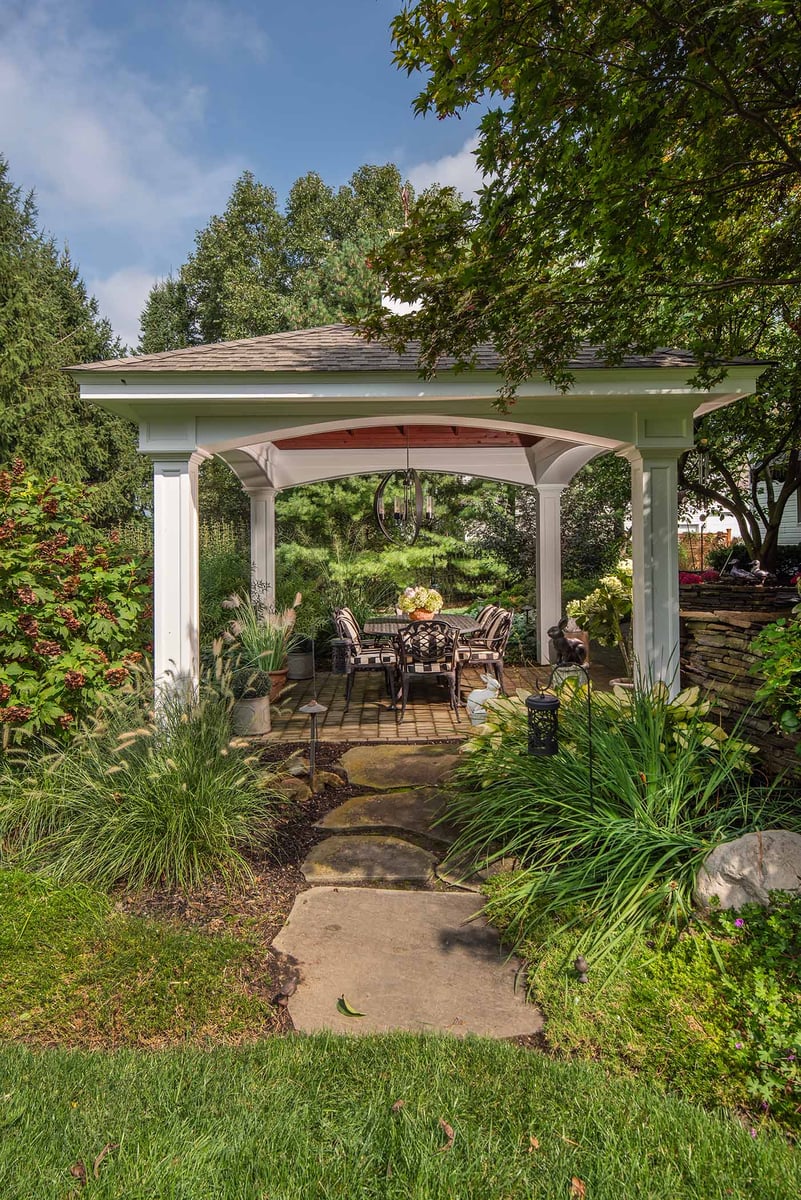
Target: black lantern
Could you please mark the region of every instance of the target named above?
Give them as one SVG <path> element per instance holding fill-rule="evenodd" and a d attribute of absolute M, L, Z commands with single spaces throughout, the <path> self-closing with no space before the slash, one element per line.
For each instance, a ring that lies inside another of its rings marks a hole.
<path fill-rule="evenodd" d="M 526 699 L 528 722 L 528 754 L 540 757 L 550 757 L 558 754 L 558 715 L 560 704 L 559 699 L 555 694 L 543 691 Z"/>
<path fill-rule="evenodd" d="M 350 642 L 346 639 L 337 638 L 333 638 L 330 643 L 331 647 L 332 665 L 332 673 L 339 674 L 346 674 L 348 666 Z"/>

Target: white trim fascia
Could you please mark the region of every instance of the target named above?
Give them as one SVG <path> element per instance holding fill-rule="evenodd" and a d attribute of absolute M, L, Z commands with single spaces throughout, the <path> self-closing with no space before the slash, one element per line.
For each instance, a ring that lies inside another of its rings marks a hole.
<path fill-rule="evenodd" d="M 485 399 L 494 402 L 504 379 L 492 372 L 443 373 L 427 381 L 410 372 L 296 373 L 273 374 L 180 372 L 176 373 L 116 371 L 74 372 L 83 399 L 94 403 L 119 404 L 130 411 L 137 402 L 198 406 L 204 402 L 234 401 L 270 404 L 276 401 L 396 400 L 413 401 Z M 666 396 L 720 404 L 753 393 L 758 372 L 753 368 L 732 367 L 724 380 L 706 390 L 687 384 L 687 368 L 617 368 L 577 370 L 573 386 L 564 393 L 541 378 L 533 378 L 519 385 L 517 398 L 547 398 L 570 404 L 581 398 L 591 399 L 630 398 L 660 400 Z"/>

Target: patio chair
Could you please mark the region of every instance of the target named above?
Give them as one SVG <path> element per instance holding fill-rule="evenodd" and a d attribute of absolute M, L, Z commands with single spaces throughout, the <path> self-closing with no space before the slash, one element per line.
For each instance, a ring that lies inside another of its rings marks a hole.
<path fill-rule="evenodd" d="M 477 640 L 482 641 L 486 639 L 487 630 L 493 618 L 498 612 L 502 611 L 498 605 L 494 603 L 490 603 L 480 610 L 476 617 L 476 621 L 482 628 L 473 632 L 461 634 L 463 641 L 470 642 Z"/>
<path fill-rule="evenodd" d="M 505 695 L 504 658 L 512 626 L 513 615 L 511 611 L 498 608 L 488 623 L 483 637 L 478 637 L 458 647 L 457 652 L 457 693 L 460 686 L 461 672 L 465 666 L 471 666 L 491 669 L 501 686 L 501 690 Z"/>
<path fill-rule="evenodd" d="M 411 681 L 415 679 L 436 677 L 448 682 L 450 705 L 460 720 L 457 684 L 457 658 L 458 634 L 454 628 L 433 620 L 412 622 L 400 628 L 396 637 L 399 671 L 401 683 L 401 708 L 399 721 L 404 719 Z"/>
<path fill-rule="evenodd" d="M 390 645 L 365 638 L 351 610 L 347 607 L 334 610 L 334 621 L 339 637 L 348 642 L 348 655 L 346 665 L 346 689 L 345 693 L 346 709 L 349 704 L 355 672 L 383 670 L 388 694 L 394 703 L 395 692 L 394 681 L 398 664 L 397 651 Z"/>

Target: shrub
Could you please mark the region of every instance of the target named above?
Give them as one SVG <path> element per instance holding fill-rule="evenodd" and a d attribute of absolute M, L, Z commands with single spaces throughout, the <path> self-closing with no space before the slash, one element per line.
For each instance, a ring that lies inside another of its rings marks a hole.
<path fill-rule="evenodd" d="M 0 658 L 0 721 L 4 728 L 4 745 L 23 736 L 43 733 L 62 738 L 94 711 L 104 694 L 125 684 L 146 646 L 149 588 L 138 563 L 121 553 L 114 534 L 102 538 L 87 525 L 88 489 L 51 478 L 46 483 L 32 476 L 18 459 L 10 470 L 0 472 L 0 632 L 4 646 Z"/>
<path fill-rule="evenodd" d="M 801 727 L 801 603 L 794 607 L 790 620 L 783 618 L 765 627 L 751 643 L 752 652 L 761 657 L 751 668 L 752 673 L 761 675 L 764 681 L 755 694 L 756 700 L 763 703 L 775 720 L 780 730 L 785 734 L 796 735 Z M 801 754 L 801 744 L 796 743 L 796 751 Z"/>
<path fill-rule="evenodd" d="M 582 599 L 569 601 L 565 610 L 591 638 L 604 646 L 617 646 L 623 658 L 627 673 L 631 675 L 632 659 L 629 642 L 630 634 L 625 635 L 621 626 L 632 618 L 632 563 L 628 560 L 621 560 L 612 572 L 599 580 L 596 588 Z"/>
<path fill-rule="evenodd" d="M 448 816 L 462 828 L 452 853 L 479 861 L 515 856 L 524 868 L 514 890 L 518 913 L 511 925 L 517 938 L 526 937 L 537 914 L 562 914 L 578 905 L 583 911 L 572 920 L 577 943 L 597 958 L 611 952 L 629 932 L 681 927 L 691 913 L 695 874 L 712 847 L 752 829 L 798 820 L 785 812 L 772 790 L 753 785 L 747 765 L 750 746 L 706 720 L 709 704 L 698 704 L 698 689 L 690 689 L 671 703 L 664 688 L 616 694 L 592 693 L 592 779 L 585 689 L 569 682 L 562 687 L 561 746 L 553 758 L 534 758 L 526 753 L 526 711 L 521 697 L 491 703 L 491 719 L 467 746 L 466 758 L 455 774 L 458 792 L 448 804 Z"/>
<path fill-rule="evenodd" d="M 624 965 L 612 975 L 591 961 L 588 982 L 580 986 L 570 965 L 575 932 L 556 916 L 535 921 L 520 950 L 530 964 L 531 999 L 545 1010 L 548 1047 L 557 1054 L 594 1060 L 616 1073 L 636 1075 L 708 1105 L 751 1110 L 754 1126 L 769 1116 L 797 1135 L 801 1132 L 797 1095 L 801 1081 L 798 1044 L 801 1039 L 801 899 L 783 900 L 776 894 L 770 910 L 755 906 L 737 913 L 720 912 L 704 922 L 697 921 L 659 946 L 641 935 L 631 935 Z M 515 873 L 503 873 L 488 880 L 488 914 L 503 932 L 515 915 L 516 907 L 509 899 L 515 888 Z"/>
<path fill-rule="evenodd" d="M 229 706 L 226 698 L 204 683 L 199 700 L 186 701 L 174 694 L 166 696 L 157 721 L 148 716 L 136 694 L 110 698 L 93 724 L 80 733 L 67 748 L 52 746 L 38 757 L 21 776 L 7 769 L 0 777 L 0 839 L 7 862 L 48 872 L 60 880 L 93 882 L 108 887 L 122 881 L 133 887 L 158 884 L 189 889 L 217 871 L 228 881 L 248 876 L 249 868 L 243 852 L 248 846 L 263 846 L 269 841 L 279 800 L 269 787 L 271 778 L 258 769 L 256 761 L 230 745 Z"/>
<path fill-rule="evenodd" d="M 200 642 L 202 647 L 210 647 L 215 638 L 219 637 L 225 624 L 221 606 L 226 597 L 235 592 L 246 592 L 250 586 L 250 559 L 247 531 L 238 530 L 232 523 L 221 521 L 201 523 L 199 536 L 200 624 Z"/>

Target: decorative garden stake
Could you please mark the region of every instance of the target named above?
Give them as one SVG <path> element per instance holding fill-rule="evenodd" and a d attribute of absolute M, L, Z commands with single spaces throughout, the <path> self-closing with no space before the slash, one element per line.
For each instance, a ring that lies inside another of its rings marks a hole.
<path fill-rule="evenodd" d="M 309 787 L 313 793 L 315 789 L 316 760 L 317 726 L 318 717 L 327 712 L 327 707 L 320 704 L 318 700 L 314 699 L 309 703 L 300 707 L 299 711 L 305 715 L 309 715 L 311 721 L 309 755 Z"/>

